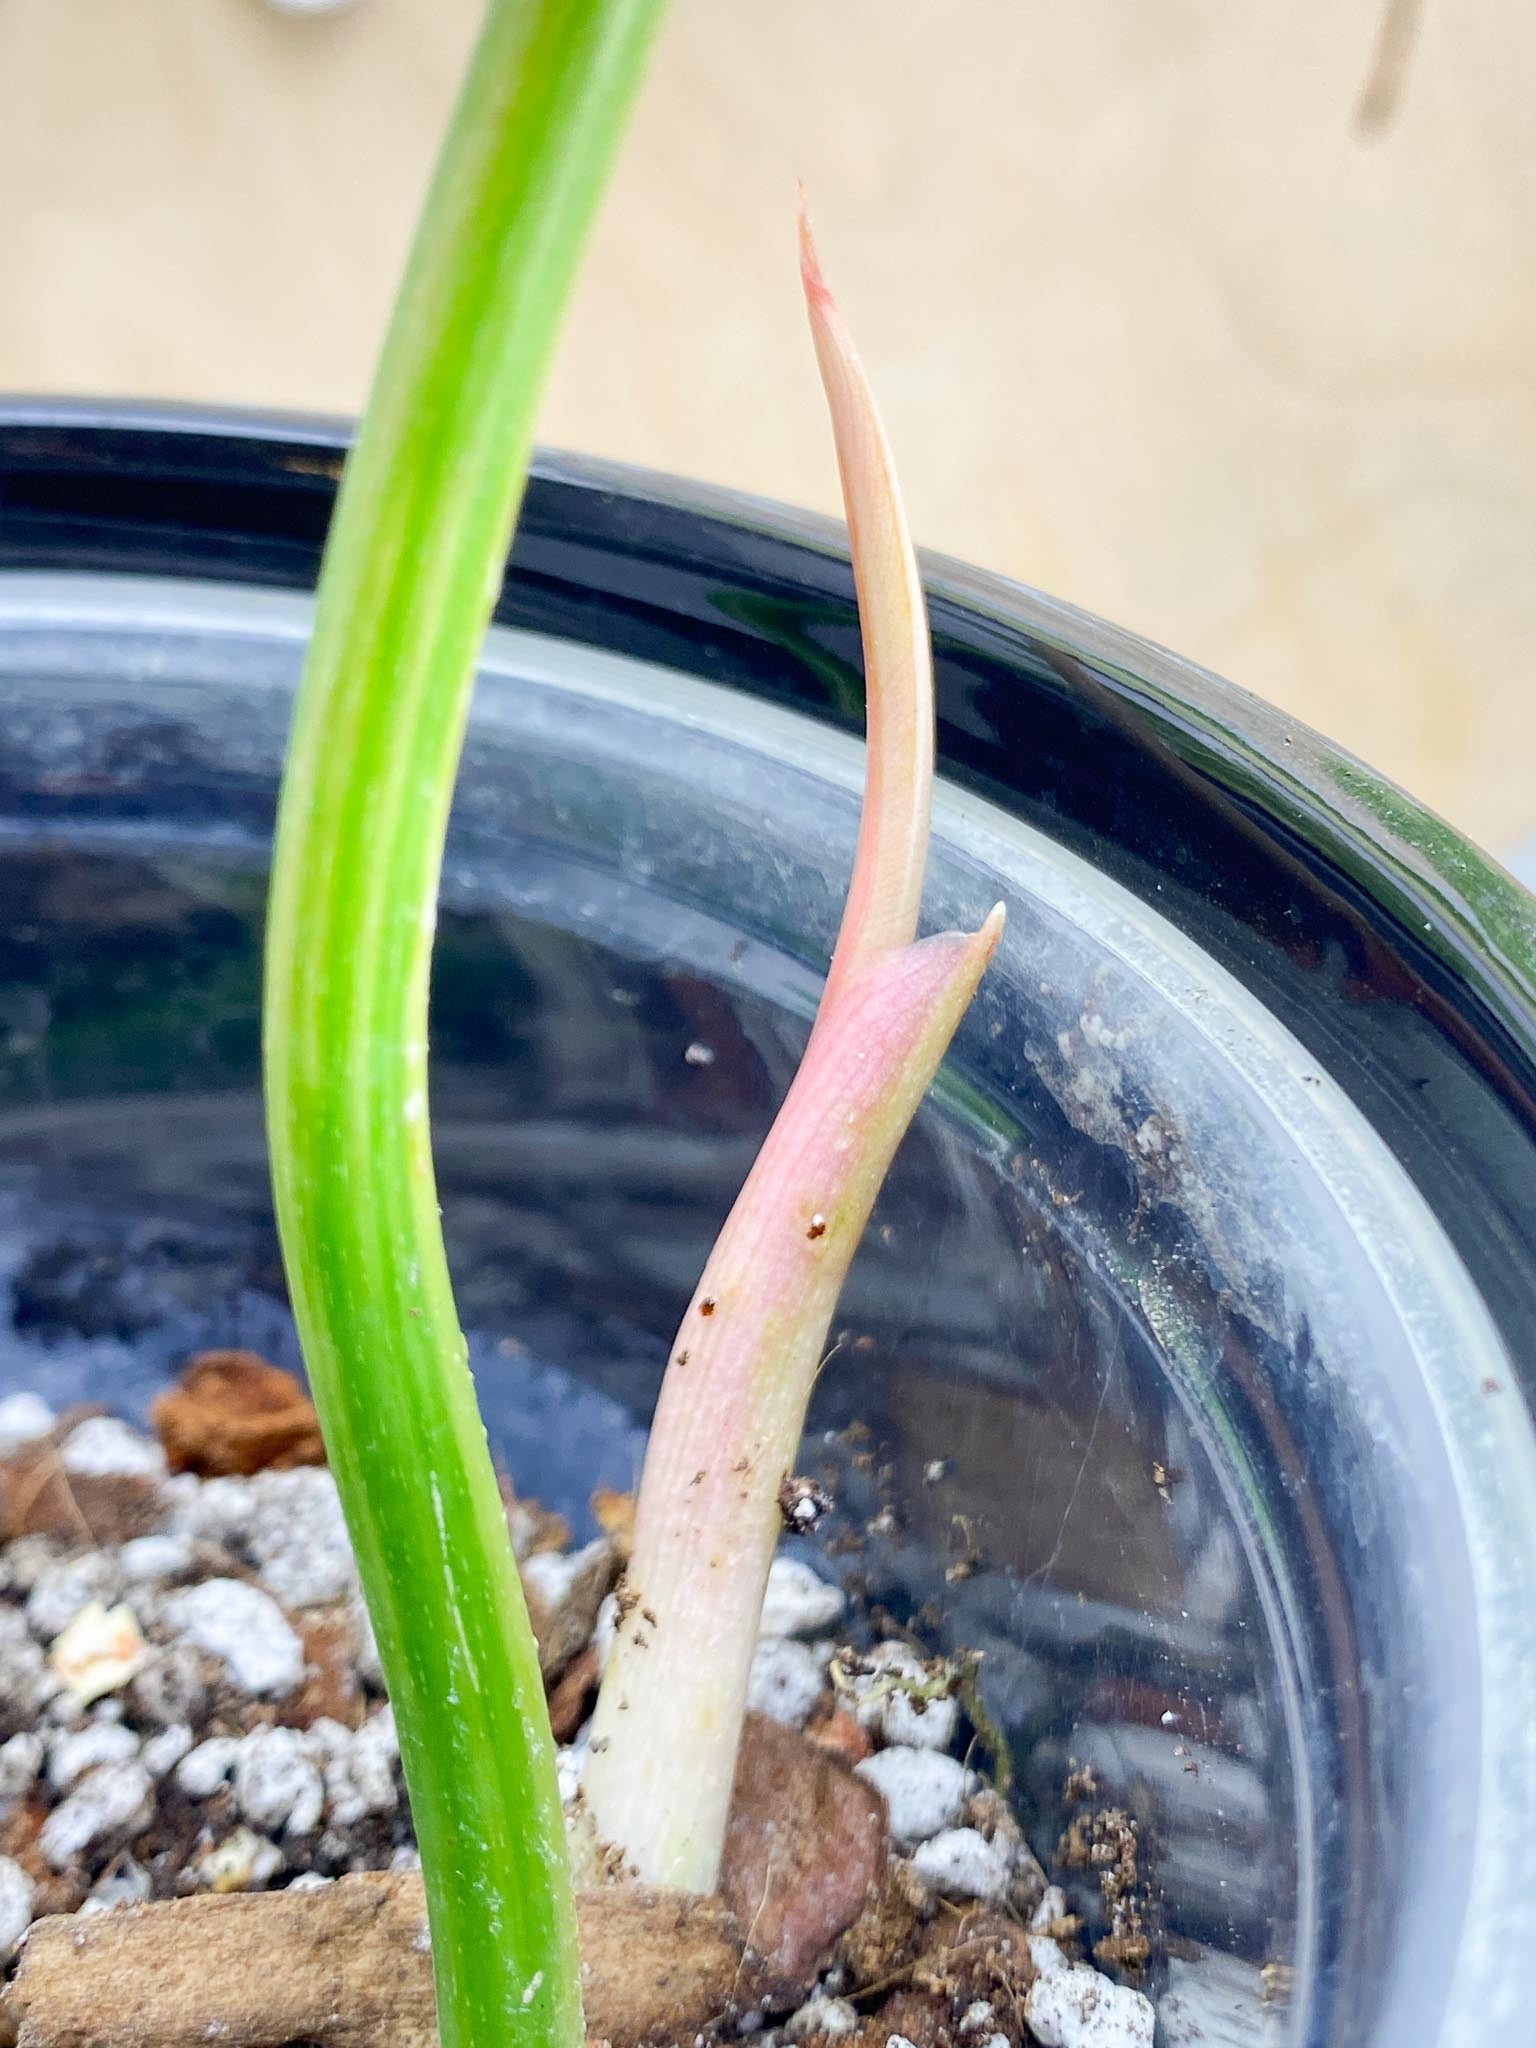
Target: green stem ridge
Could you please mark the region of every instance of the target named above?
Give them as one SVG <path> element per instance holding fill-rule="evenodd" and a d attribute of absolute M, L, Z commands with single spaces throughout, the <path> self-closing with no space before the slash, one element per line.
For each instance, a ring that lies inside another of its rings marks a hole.
<path fill-rule="evenodd" d="M 275 1200 L 294 1310 L 394 1704 L 427 1887 L 443 2048 L 491 2048 L 506 2041 L 570 2048 L 583 2037 L 573 1898 L 542 1681 L 450 1288 L 430 1152 L 426 1059 L 428 982 L 443 845 L 475 667 L 526 474 L 535 407 L 578 254 L 660 11 L 660 0 L 492 0 L 424 211 L 370 401 L 335 511 L 280 802 L 266 941 L 265 1072 Z"/>

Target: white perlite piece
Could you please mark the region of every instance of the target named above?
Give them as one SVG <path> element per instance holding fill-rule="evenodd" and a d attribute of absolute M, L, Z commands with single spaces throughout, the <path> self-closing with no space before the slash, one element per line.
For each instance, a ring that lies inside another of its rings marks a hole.
<path fill-rule="evenodd" d="M 841 1618 L 847 1605 L 842 1589 L 817 1575 L 810 1567 L 795 1559 L 776 1557 L 770 1567 L 759 1630 L 763 1636 L 810 1636 L 831 1627 Z"/>
<path fill-rule="evenodd" d="M 222 1841 L 210 1847 L 197 1864 L 197 1874 L 204 1885 L 215 1894 L 222 1894 L 259 1888 L 284 1868 L 284 1856 L 276 1845 L 242 1824 Z"/>
<path fill-rule="evenodd" d="M 1056 1885 L 1047 1885 L 1031 1917 L 1029 1924 L 1031 1932 L 1044 1933 L 1067 1917 L 1068 1906 L 1064 1890 Z"/>
<path fill-rule="evenodd" d="M 925 1842 L 955 1824 L 974 1779 L 956 1759 L 932 1751 L 898 1747 L 880 1751 L 856 1765 L 857 1773 L 878 1790 L 886 1802 L 892 1836 L 906 1844 Z"/>
<path fill-rule="evenodd" d="M 559 1613 L 595 1566 L 607 1568 L 613 1547 L 607 1538 L 601 1537 L 581 1548 L 568 1552 L 549 1550 L 533 1553 L 520 1562 L 520 1571 L 525 1588 L 551 1614 Z"/>
<path fill-rule="evenodd" d="M 948 1828 L 918 1846 L 911 1861 L 918 1876 L 939 1895 L 950 1900 L 970 1899 L 999 1904 L 1006 1899 L 1011 1873 L 1010 1858 L 997 1842 L 988 1840 L 974 1828 Z"/>
<path fill-rule="evenodd" d="M 1039 1934 L 1027 1937 L 1037 1974 L 1026 1997 L 1023 2015 L 1043 2048 L 1153 2048 L 1155 2010 L 1143 1994 L 1113 1983 L 1087 1964 L 1067 1961 L 1054 1941 Z"/>
<path fill-rule="evenodd" d="M 292 1470 L 262 1472 L 251 1483 L 253 1511 L 245 1542 L 274 1595 L 291 1609 L 319 1605 L 351 1595 L 357 1588 L 357 1569 L 334 1478 L 326 1467 L 303 1467 Z"/>
<path fill-rule="evenodd" d="M 45 1668 L 43 1650 L 31 1639 L 24 1616 L 13 1609 L 0 1607 L 0 1703 L 28 1718 L 42 1707 L 57 1682 Z"/>
<path fill-rule="evenodd" d="M 192 1539 L 234 1545 L 244 1541 L 256 1509 L 250 1480 L 227 1475 L 201 1482 L 189 1473 L 171 1478 L 161 1491 L 173 1501 L 169 1530 Z"/>
<path fill-rule="evenodd" d="M 860 2017 L 855 2007 L 843 1997 L 815 1996 L 790 2015 L 783 2028 L 784 2039 L 791 2043 L 800 2043 L 812 2039 L 838 2039 L 855 2033 L 860 2025 Z"/>
<path fill-rule="evenodd" d="M 19 1863 L 8 1857 L 0 1856 L 0 1964 L 8 1963 L 14 1955 L 31 1922 L 34 1896 L 33 1883 Z"/>
<path fill-rule="evenodd" d="M 40 1850 L 51 1869 L 65 1871 L 87 1848 L 113 1837 L 130 1837 L 148 1825 L 154 1814 L 153 1783 L 139 1762 L 106 1764 L 88 1773 L 65 1800 L 50 1812 L 38 1837 Z"/>
<path fill-rule="evenodd" d="M 392 1813 L 399 1804 L 394 1768 L 401 1756 L 393 1707 L 386 1705 L 365 1722 L 353 1738 L 350 1765 L 351 1776 L 367 1812 Z"/>
<path fill-rule="evenodd" d="M 0 1815 L 7 1814 L 13 1806 L 29 1792 L 42 1766 L 45 1752 L 42 1737 L 30 1730 L 24 1730 L 9 1738 L 0 1748 Z"/>
<path fill-rule="evenodd" d="M 615 1593 L 609 1591 L 599 1605 L 594 1626 L 592 1641 L 597 1653 L 599 1676 L 605 1674 L 617 1634 L 618 1622 L 618 1601 Z"/>
<path fill-rule="evenodd" d="M 959 1709 L 954 1698 L 920 1699 L 904 1688 L 901 1681 L 923 1684 L 928 1675 L 924 1660 L 904 1642 L 889 1642 L 879 1645 L 867 1661 L 871 1669 L 853 1674 L 849 1686 L 858 1723 L 888 1744 L 947 1752 L 954 1738 Z"/>
<path fill-rule="evenodd" d="M 135 1718 L 161 1728 L 201 1722 L 204 1714 L 207 1689 L 203 1678 L 201 1653 L 190 1642 L 182 1641 L 153 1648 L 127 1688 L 125 1698 Z"/>
<path fill-rule="evenodd" d="M 193 1561 L 192 1544 L 186 1536 L 174 1534 L 153 1534 L 133 1539 L 123 1545 L 119 1555 L 124 1585 L 161 1582 L 189 1570 Z"/>
<path fill-rule="evenodd" d="M 37 1536 L 23 1536 L 0 1548 L 0 1590 L 12 1598 L 25 1598 L 32 1590 L 41 1574 L 57 1561 L 51 1539 Z M 9 1608 L 5 1612 L 7 1626 L 17 1618 Z"/>
<path fill-rule="evenodd" d="M 324 1783 L 303 1736 L 293 1729 L 275 1726 L 254 1730 L 240 1741 L 234 1765 L 233 1787 L 237 1808 L 256 1827 L 276 1833 L 307 1834 L 319 1826 L 324 1807 Z"/>
<path fill-rule="evenodd" d="M 162 1618 L 181 1638 L 224 1662 L 231 1680 L 248 1693 L 276 1697 L 289 1693 L 302 1681 L 304 1666 L 302 1644 L 275 1601 L 256 1587 L 231 1579 L 211 1579 L 177 1594 L 166 1602 Z"/>
<path fill-rule="evenodd" d="M 213 1736 L 188 1752 L 175 1768 L 175 1781 L 178 1787 L 192 1799 L 207 1800 L 224 1785 L 233 1770 L 241 1746 L 239 1738 Z"/>
<path fill-rule="evenodd" d="M 118 1723 L 92 1722 L 77 1730 L 56 1736 L 50 1747 L 47 1766 L 47 1782 L 55 1792 L 66 1792 L 88 1771 L 102 1764 L 126 1762 L 138 1756 L 140 1740 L 132 1730 Z"/>
<path fill-rule="evenodd" d="M 115 1861 L 93 1887 L 90 1894 L 80 1907 L 80 1913 L 87 1916 L 120 1906 L 145 1903 L 151 1895 L 152 1881 L 147 1871 L 133 1859 L 126 1857 Z"/>
<path fill-rule="evenodd" d="M 354 1662 L 360 1681 L 371 1690 L 381 1693 L 384 1689 L 384 1679 L 375 1632 L 365 1600 L 358 1596 L 350 1605 L 350 1614 L 357 1647 Z"/>
<path fill-rule="evenodd" d="M 40 1572 L 26 1603 L 26 1619 L 34 1634 L 45 1643 L 54 1643 L 82 1610 L 93 1603 L 108 1607 L 119 1589 L 116 1557 L 97 1550 L 52 1565 Z"/>
<path fill-rule="evenodd" d="M 83 1476 L 141 1478 L 158 1482 L 167 1476 L 165 1455 L 159 1444 L 116 1418 L 96 1415 L 81 1421 L 65 1440 L 60 1451 L 60 1463 L 65 1471 Z"/>
<path fill-rule="evenodd" d="M 192 1730 L 186 1724 L 173 1724 L 145 1740 L 141 1754 L 141 1761 L 151 1776 L 158 1779 L 166 1775 L 189 1754 L 193 1746 Z"/>
<path fill-rule="evenodd" d="M 55 1423 L 54 1411 L 34 1392 L 20 1392 L 0 1400 L 0 1456 L 4 1456 L 49 1434 Z"/>
<path fill-rule="evenodd" d="M 563 1805 L 570 1805 L 576 1798 L 580 1790 L 588 1753 L 586 1746 L 563 1746 L 557 1750 L 557 1778 L 560 1797 Z"/>
<path fill-rule="evenodd" d="M 386 1705 L 354 1733 L 331 1719 L 318 1719 L 309 1731 L 309 1742 L 323 1763 L 327 1820 L 332 1827 L 349 1828 L 370 1814 L 392 1814 L 400 1804 L 395 1768 L 399 1753 L 393 1710 Z"/>
<path fill-rule="evenodd" d="M 747 1707 L 793 1729 L 803 1728 L 824 1687 L 826 1660 L 805 1644 L 786 1637 L 764 1637 L 759 1640 L 748 1679 Z"/>

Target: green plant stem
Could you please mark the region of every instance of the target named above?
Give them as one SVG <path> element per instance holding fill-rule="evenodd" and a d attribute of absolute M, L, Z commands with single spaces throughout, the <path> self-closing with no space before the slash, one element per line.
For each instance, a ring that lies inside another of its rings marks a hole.
<path fill-rule="evenodd" d="M 328 545 L 282 793 L 268 919 L 265 1015 L 266 1090 L 276 1205 L 294 1310 L 394 1704 L 427 1887 L 443 2048 L 492 2048 L 510 2040 L 569 2048 L 583 2039 L 575 1924 L 562 1816 L 538 1664 L 452 1297 L 432 1167 L 426 1099 L 427 990 L 442 851 L 476 661 L 526 474 L 533 414 L 578 253 L 660 12 L 660 0 L 492 0 L 422 218 L 363 426 L 346 473 Z"/>

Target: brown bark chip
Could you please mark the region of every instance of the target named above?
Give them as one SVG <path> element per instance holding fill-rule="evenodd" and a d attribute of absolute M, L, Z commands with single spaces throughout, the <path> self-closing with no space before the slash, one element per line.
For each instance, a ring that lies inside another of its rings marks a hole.
<path fill-rule="evenodd" d="M 864 1760 L 873 1753 L 874 1745 L 868 1733 L 851 1714 L 841 1707 L 832 1707 L 830 1711 L 813 1718 L 807 1729 L 808 1737 L 819 1746 L 851 1766 Z"/>
<path fill-rule="evenodd" d="M 309 1729 L 317 1720 L 328 1719 L 355 1730 L 365 1717 L 365 1702 L 356 1669 L 356 1629 L 349 1613 L 334 1608 L 314 1610 L 294 1619 L 303 1647 L 305 1671 L 301 1688 L 284 1703 L 281 1718 L 288 1726 Z"/>
<path fill-rule="evenodd" d="M 591 1641 L 600 1604 L 613 1583 L 618 1564 L 612 1544 L 600 1538 L 579 1551 L 565 1555 L 535 1553 L 520 1562 L 524 1593 L 538 1650 L 541 1673 L 549 1687 Z"/>
<path fill-rule="evenodd" d="M 334 2048 L 435 2048 L 437 2038 L 423 1887 L 419 1876 L 374 1873 L 343 1878 L 320 1891 L 201 1897 L 37 1923 L 29 1936 L 5 2002 L 20 2048 L 207 2048 L 287 2048 L 296 2041 Z M 729 2010 L 740 1968 L 741 1943 L 719 1903 L 616 1885 L 578 1894 L 583 1988 L 589 2035 L 621 2048 L 692 2039 Z"/>
<path fill-rule="evenodd" d="M 217 1350 L 201 1353 L 189 1362 L 176 1386 L 156 1401 L 151 1415 L 172 1472 L 190 1471 L 202 1477 L 248 1476 L 263 1470 L 324 1464 L 325 1453 L 316 1410 L 296 1377 L 247 1350 Z"/>
<path fill-rule="evenodd" d="M 587 1715 L 600 1678 L 600 1662 L 596 1645 L 590 1642 L 570 1663 L 548 1693 L 547 1704 L 552 1732 L 558 1744 L 571 1742 Z"/>
<path fill-rule="evenodd" d="M 862 1913 L 879 1883 L 887 1858 L 887 1824 L 880 1795 L 829 1753 L 762 1715 L 747 1715 L 721 1872 L 721 1895 L 739 1921 L 751 1952 L 761 1958 L 768 1978 L 790 1995 L 808 1986 L 826 1950 Z"/>
<path fill-rule="evenodd" d="M 636 1507 L 636 1496 L 631 1492 L 621 1492 L 607 1488 L 599 1488 L 592 1494 L 590 1504 L 599 1526 L 612 1541 L 622 1563 L 627 1563 L 633 1544 Z"/>

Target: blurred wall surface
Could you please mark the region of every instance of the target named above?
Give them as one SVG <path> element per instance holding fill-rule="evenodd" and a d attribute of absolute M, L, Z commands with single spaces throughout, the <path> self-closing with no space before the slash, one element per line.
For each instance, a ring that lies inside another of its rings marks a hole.
<path fill-rule="evenodd" d="M 597 236 L 544 413 L 545 439 L 831 509 L 836 484 L 797 295 L 791 229 L 797 176 L 810 187 L 828 269 L 870 360 L 922 540 L 1047 588 L 1196 657 L 1336 735 L 1494 847 L 1536 828 L 1536 120 L 1536 7 L 1523 0 L 886 0 L 677 0 Z M 257 0 L 6 0 L 0 11 L 0 386 L 353 410 L 360 401 L 415 207 L 477 14 L 477 0 L 362 0 L 348 13 L 286 17 Z"/>

